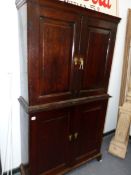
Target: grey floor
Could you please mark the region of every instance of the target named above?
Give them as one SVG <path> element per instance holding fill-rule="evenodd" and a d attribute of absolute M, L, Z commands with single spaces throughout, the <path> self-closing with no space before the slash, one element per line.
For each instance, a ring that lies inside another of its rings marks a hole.
<path fill-rule="evenodd" d="M 102 147 L 103 158 L 102 162 L 99 162 L 95 160 L 91 161 L 84 165 L 76 169 L 71 172 L 66 174 L 67 175 L 131 175 L 131 140 L 129 141 L 128 150 L 126 157 L 124 160 L 118 158 L 111 155 L 107 152 L 112 135 L 104 137 Z M 18 173 L 15 175 L 19 175 Z"/>
<path fill-rule="evenodd" d="M 65 175 L 131 175 L 131 139 L 129 142 L 127 155 L 125 159 L 123 160 L 119 158 L 113 156 L 109 154 L 107 150 L 108 150 L 109 144 L 112 137 L 112 135 L 108 136 L 106 136 L 103 140 L 102 148 L 103 158 L 102 162 L 99 162 L 95 160 L 91 161 L 77 169 Z"/>

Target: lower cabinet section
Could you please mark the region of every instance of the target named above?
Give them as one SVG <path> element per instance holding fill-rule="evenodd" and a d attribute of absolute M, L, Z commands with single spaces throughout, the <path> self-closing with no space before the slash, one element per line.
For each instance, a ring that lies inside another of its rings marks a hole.
<path fill-rule="evenodd" d="M 29 159 L 30 175 L 45 175 L 47 174 L 52 175 L 61 174 L 65 171 L 68 171 L 77 165 L 90 159 L 97 158 L 100 154 L 100 150 L 104 125 L 106 109 L 108 100 L 97 101 L 88 103 L 83 105 L 80 105 L 68 108 L 43 112 L 34 114 L 30 116 L 30 123 L 29 130 L 30 136 L 29 151 L 30 149 L 29 155 Z"/>

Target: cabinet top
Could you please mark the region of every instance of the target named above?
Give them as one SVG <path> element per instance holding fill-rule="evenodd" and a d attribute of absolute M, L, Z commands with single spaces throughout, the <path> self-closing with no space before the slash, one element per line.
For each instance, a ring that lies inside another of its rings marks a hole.
<path fill-rule="evenodd" d="M 65 1 L 53 0 L 54 1 L 50 0 L 16 0 L 16 5 L 17 9 L 18 9 L 24 5 L 25 3 L 29 4 L 27 3 L 36 3 L 38 5 L 48 5 L 56 7 L 56 6 L 62 8 L 60 7 L 65 8 L 67 8 L 69 11 L 70 9 L 76 12 L 77 13 L 81 13 L 79 12 L 84 13 L 84 12 L 86 13 L 88 12 L 89 14 L 94 16 L 97 17 L 101 18 L 102 17 L 107 20 L 114 22 L 118 22 L 117 23 L 119 22 L 121 18 L 107 14 L 102 13 L 97 11 L 82 7 L 78 6 L 68 3 L 64 2 Z"/>

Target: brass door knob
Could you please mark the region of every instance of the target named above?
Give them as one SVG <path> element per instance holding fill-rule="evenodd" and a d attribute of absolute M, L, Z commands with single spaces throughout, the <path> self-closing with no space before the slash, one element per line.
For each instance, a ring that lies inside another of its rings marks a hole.
<path fill-rule="evenodd" d="M 74 59 L 74 63 L 75 67 L 77 64 L 78 66 L 79 60 L 76 56 Z"/>
<path fill-rule="evenodd" d="M 77 131 L 74 135 L 75 140 L 78 139 L 78 135 L 79 135 Z"/>
<path fill-rule="evenodd" d="M 73 136 L 72 135 L 69 135 L 69 140 L 71 143 Z"/>
<path fill-rule="evenodd" d="M 79 69 L 82 70 L 84 69 L 84 59 L 82 58 L 80 58 L 79 62 L 80 60 L 80 64 Z"/>

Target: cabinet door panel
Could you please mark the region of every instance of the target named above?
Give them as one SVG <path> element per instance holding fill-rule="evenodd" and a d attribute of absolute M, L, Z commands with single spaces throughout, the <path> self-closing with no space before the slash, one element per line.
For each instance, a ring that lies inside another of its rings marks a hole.
<path fill-rule="evenodd" d="M 102 30 L 104 29 L 94 28 L 88 28 L 89 32 L 88 39 L 88 50 L 86 63 L 84 73 L 83 85 L 83 89 L 92 89 L 103 88 L 104 84 L 104 79 L 106 66 L 107 56 L 106 56 L 108 49 L 109 39 L 110 35 L 110 31 Z"/>
<path fill-rule="evenodd" d="M 34 83 L 30 86 L 34 86 L 30 90 L 30 94 L 33 99 L 34 103 L 38 102 L 39 103 L 45 103 L 55 101 L 64 100 L 70 98 L 72 98 L 74 90 L 76 72 L 77 70 L 75 65 L 74 67 L 74 57 L 78 57 L 78 51 L 80 34 L 81 18 L 80 16 L 73 13 L 68 13 L 61 10 L 63 9 L 57 9 L 42 7 L 44 8 L 40 8 L 40 13 L 37 17 L 37 22 L 39 27 L 36 30 L 34 34 L 37 32 L 39 33 L 36 42 L 35 52 L 37 47 L 38 55 L 33 59 L 32 57 L 32 67 L 29 68 L 35 70 L 31 71 L 30 78 Z"/>
<path fill-rule="evenodd" d="M 52 171 L 56 171 L 60 169 L 65 168 L 68 160 L 68 152 L 69 148 L 68 147 L 68 143 L 69 127 L 70 117 L 68 111 L 64 110 L 60 110 L 58 111 L 46 112 L 39 114 L 36 115 L 37 118 L 36 121 L 31 121 L 31 133 L 35 133 L 31 136 L 31 156 L 35 155 L 33 156 L 35 157 L 30 157 L 30 161 L 36 164 L 30 164 L 34 167 L 30 169 L 36 168 L 32 173 L 33 175 L 40 174 L 43 172 Z"/>
<path fill-rule="evenodd" d="M 59 95 L 59 93 L 70 93 L 71 64 L 72 45 L 73 41 L 72 39 L 73 37 L 73 24 L 68 23 L 66 22 L 48 19 L 42 19 L 40 25 L 40 29 L 41 47 L 42 51 L 40 68 L 41 71 L 40 76 L 40 95 L 43 96 L 48 95 L 55 94 Z"/>
<path fill-rule="evenodd" d="M 86 35 L 82 38 L 81 45 L 81 55 L 84 59 L 84 69 L 80 71 L 82 71 L 82 84 L 80 94 L 83 95 L 90 95 L 91 93 L 94 95 L 105 93 L 107 91 L 107 87 L 109 79 L 111 65 L 112 59 L 113 50 L 112 46 L 114 45 L 114 38 L 115 28 L 113 23 L 100 20 L 90 19 L 89 20 L 85 19 L 84 23 L 83 32 Z"/>
<path fill-rule="evenodd" d="M 104 125 L 106 108 L 107 104 L 107 101 L 98 101 L 100 102 L 95 102 L 78 107 L 76 111 L 77 120 L 76 126 L 76 130 L 78 134 L 78 139 L 76 140 L 77 144 L 77 148 L 76 146 L 75 151 L 76 160 L 79 161 L 82 159 L 86 158 L 90 158 L 94 154 L 95 155 L 100 152 L 100 148 L 102 137 Z"/>

